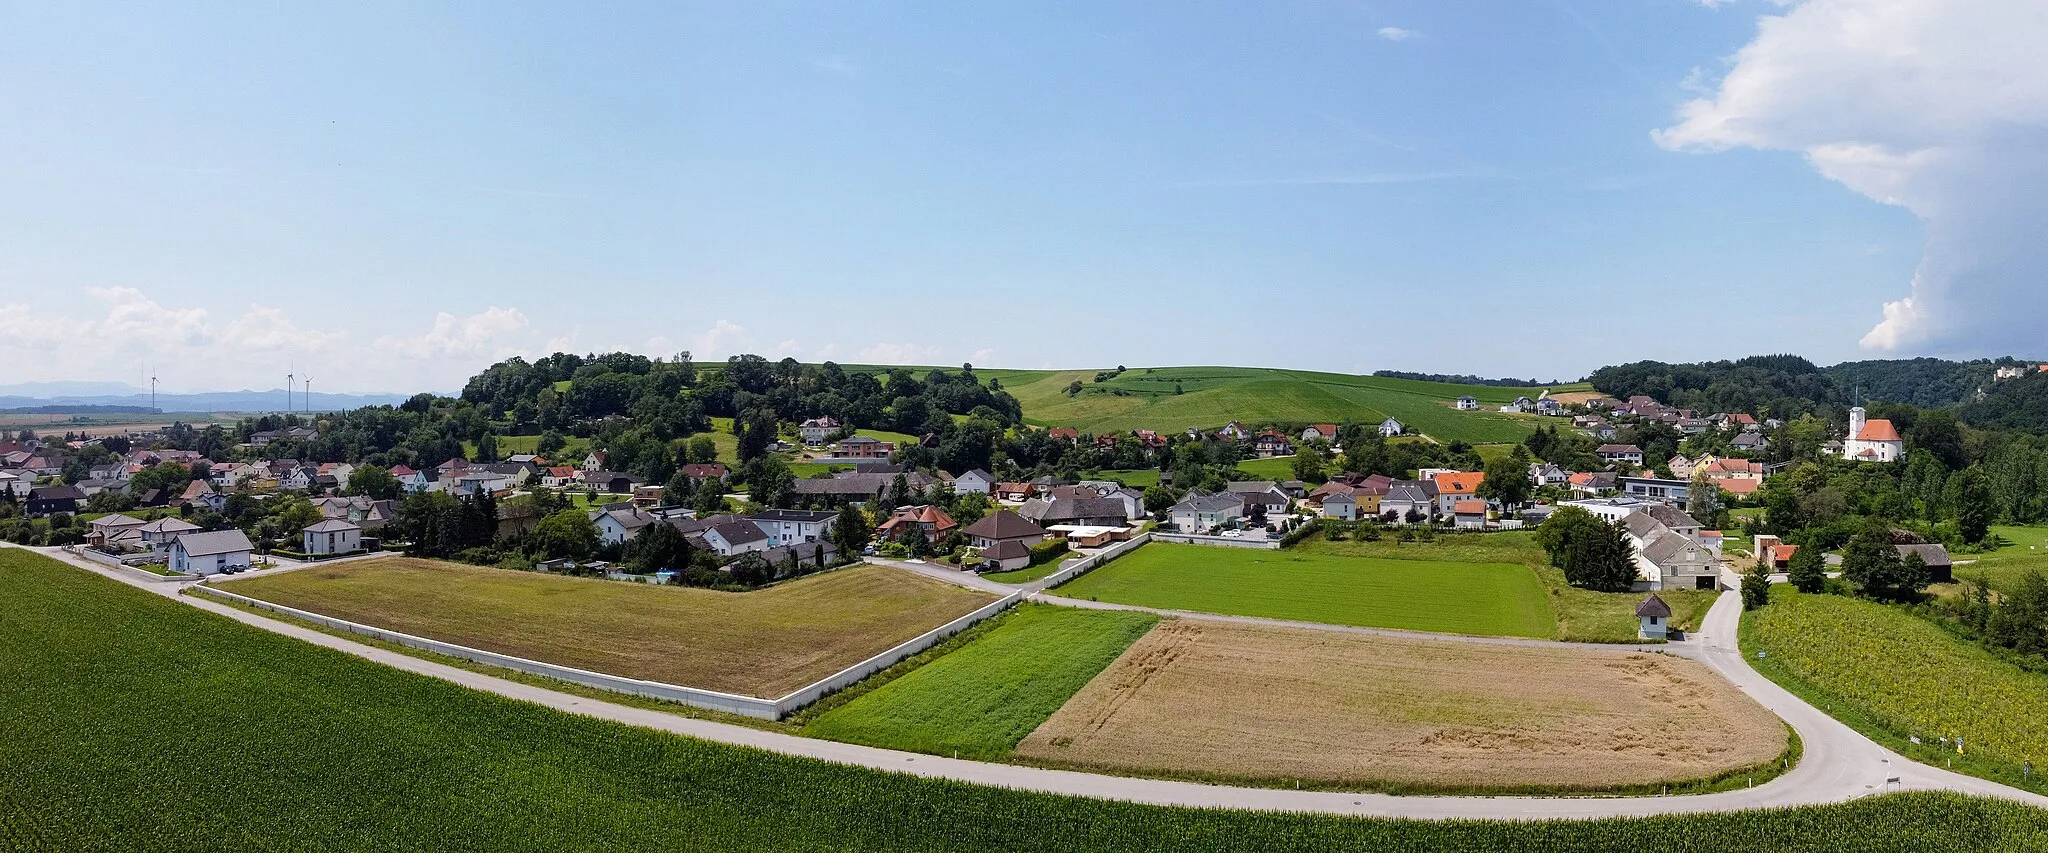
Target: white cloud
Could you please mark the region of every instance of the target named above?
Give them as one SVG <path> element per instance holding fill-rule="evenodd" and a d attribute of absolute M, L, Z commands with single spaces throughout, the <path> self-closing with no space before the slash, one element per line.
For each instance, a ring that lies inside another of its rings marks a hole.
<path fill-rule="evenodd" d="M 904 365 L 918 365 L 932 363 L 942 351 L 941 347 L 934 345 L 928 346 L 911 343 L 878 343 L 860 351 L 859 355 L 863 362 L 877 364 Z"/>
<path fill-rule="evenodd" d="M 990 348 L 982 348 L 974 351 L 969 358 L 968 363 L 975 364 L 986 364 L 992 360 L 995 355 L 995 351 Z"/>
<path fill-rule="evenodd" d="M 1411 39 L 1420 36 L 1417 32 L 1399 27 L 1390 26 L 1377 29 L 1377 34 L 1383 39 L 1397 42 Z"/>
<path fill-rule="evenodd" d="M 2048 251 L 2039 237 L 2048 227 L 2048 114 L 2048 63 L 2039 60 L 2039 44 L 2048 34 L 2048 4 L 2031 0 L 1808 0 L 1779 15 L 1762 16 L 1755 39 L 1740 50 L 1713 93 L 1682 105 L 1677 124 L 1652 134 L 1658 143 L 1673 150 L 1716 151 L 1739 147 L 1800 151 L 1821 174 L 1875 200 L 1910 210 L 1926 222 L 1928 241 L 1908 297 L 1888 303 L 1863 344 L 1876 349 L 1918 348 L 1943 353 L 2003 353 L 2037 346 L 2048 316 L 2017 308 L 2033 303 L 2040 282 L 2048 278 Z"/>
<path fill-rule="evenodd" d="M 724 319 L 718 319 L 711 329 L 693 337 L 692 356 L 699 360 L 722 359 L 730 355 L 742 353 L 751 346 L 752 338 L 743 327 Z"/>

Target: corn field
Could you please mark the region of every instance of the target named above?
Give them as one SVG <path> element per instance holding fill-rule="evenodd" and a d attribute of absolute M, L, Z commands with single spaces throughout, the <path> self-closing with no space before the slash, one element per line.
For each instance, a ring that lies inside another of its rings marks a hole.
<path fill-rule="evenodd" d="M 245 626 L 20 551 L 0 551 L 0 850 L 11 851 L 798 851 L 1500 851 L 2019 851 L 2048 849 L 2048 813 L 2001 803 L 1943 795 L 1901 795 L 1777 812 L 1572 823 L 1431 823 L 1168 809 L 1036 795 L 868 771 L 711 744 L 563 714 L 391 669 Z"/>

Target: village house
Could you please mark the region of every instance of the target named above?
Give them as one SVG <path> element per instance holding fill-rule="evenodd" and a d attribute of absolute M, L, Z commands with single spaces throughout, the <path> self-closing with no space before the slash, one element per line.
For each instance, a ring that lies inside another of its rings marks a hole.
<path fill-rule="evenodd" d="M 1030 547 L 1045 540 L 1048 533 L 1037 524 L 1012 511 L 1002 510 L 984 517 L 964 529 L 970 546 L 978 551 L 980 560 L 987 566 L 996 570 L 1012 570 L 1024 568 L 1030 564 Z"/>
<path fill-rule="evenodd" d="M 1268 458 L 1293 454 L 1293 448 L 1291 443 L 1285 435 L 1275 430 L 1267 430 L 1256 437 L 1253 443 L 1254 450 L 1260 458 Z"/>
<path fill-rule="evenodd" d="M 1617 479 L 1617 487 L 1623 494 L 1643 499 L 1676 503 L 1683 503 L 1688 499 L 1691 483 L 1687 480 L 1667 479 L 1648 477 L 1623 476 Z"/>
<path fill-rule="evenodd" d="M 143 547 L 153 551 L 160 551 L 169 547 L 171 543 L 181 536 L 202 530 L 200 526 L 172 516 L 167 516 L 146 523 L 135 529 Z"/>
<path fill-rule="evenodd" d="M 957 524 L 944 510 L 932 505 L 919 505 L 896 509 L 876 530 L 875 534 L 878 539 L 889 541 L 899 540 L 912 526 L 922 528 L 926 541 L 936 543 L 938 539 L 955 528 Z"/>
<path fill-rule="evenodd" d="M 1438 503 L 1437 486 L 1430 480 L 1393 481 L 1379 501 L 1379 515 L 1384 518 L 1391 514 L 1396 522 L 1411 523 L 1425 521 L 1436 514 Z"/>
<path fill-rule="evenodd" d="M 1566 414 L 1564 407 L 1557 400 L 1546 397 L 1536 400 L 1533 408 L 1536 414 L 1547 416 L 1560 416 Z"/>
<path fill-rule="evenodd" d="M 802 421 L 798 429 L 801 439 L 806 446 L 822 446 L 827 442 L 832 434 L 841 428 L 841 423 L 828 415 Z"/>
<path fill-rule="evenodd" d="M 362 532 L 362 527 L 347 521 L 338 519 L 327 519 L 302 529 L 302 553 L 315 556 L 330 556 L 350 553 L 361 549 L 360 539 Z"/>
<path fill-rule="evenodd" d="M 865 504 L 883 500 L 892 486 L 896 474 L 876 472 L 840 472 L 829 478 L 807 478 L 795 480 L 791 488 L 795 496 L 813 503 L 826 503 L 841 502 Z M 911 493 L 921 492 L 933 483 L 932 478 L 920 472 L 912 471 L 903 474 L 907 488 Z"/>
<path fill-rule="evenodd" d="M 1381 436 L 1390 438 L 1404 434 L 1405 426 L 1395 418 L 1389 417 L 1380 423 L 1377 430 Z"/>
<path fill-rule="evenodd" d="M 1637 606 L 1635 612 L 1639 619 L 1639 638 L 1644 639 L 1665 640 L 1669 635 L 1667 620 L 1673 615 L 1669 606 L 1653 593 Z"/>
<path fill-rule="evenodd" d="M 620 545 L 633 538 L 643 528 L 656 521 L 655 517 L 628 503 L 595 509 L 590 512 L 590 518 L 598 529 L 600 541 L 607 545 Z"/>
<path fill-rule="evenodd" d="M 707 481 L 726 482 L 730 477 L 730 470 L 724 463 L 716 462 L 708 463 L 690 463 L 681 466 L 680 473 L 694 482 L 701 483 Z"/>
<path fill-rule="evenodd" d="M 1355 521 L 1372 514 L 1368 513 L 1361 515 L 1358 501 L 1350 487 L 1345 487 L 1344 491 L 1327 495 L 1320 502 L 1319 515 L 1326 518 L 1333 518 L 1345 521 Z"/>
<path fill-rule="evenodd" d="M 1336 424 L 1311 424 L 1304 429 L 1300 435 L 1300 439 L 1305 442 L 1316 440 L 1331 442 L 1336 441 L 1338 428 Z"/>
<path fill-rule="evenodd" d="M 1596 454 L 1603 462 L 1611 464 L 1624 464 L 1640 467 L 1644 461 L 1642 449 L 1634 445 L 1624 444 L 1602 444 L 1596 450 Z"/>
<path fill-rule="evenodd" d="M 1452 508 L 1453 525 L 1460 529 L 1485 529 L 1488 506 L 1485 500 L 1468 499 L 1457 501 Z"/>
<path fill-rule="evenodd" d="M 1435 474 L 1431 479 L 1435 485 L 1438 499 L 1437 514 L 1449 516 L 1453 514 L 1458 501 L 1474 499 L 1477 490 L 1485 478 L 1484 472 L 1447 472 Z"/>
<path fill-rule="evenodd" d="M 23 507 L 25 515 L 32 518 L 43 517 L 58 513 L 75 513 L 87 496 L 78 487 L 67 485 L 55 485 L 33 488 L 29 493 Z"/>
<path fill-rule="evenodd" d="M 956 494 L 974 493 L 989 494 L 996 484 L 992 475 L 976 467 L 953 478 L 953 489 Z"/>
<path fill-rule="evenodd" d="M 245 534 L 239 528 L 219 531 L 183 534 L 175 539 L 169 547 L 167 568 L 175 574 L 206 575 L 245 570 L 251 567 L 253 547 Z"/>
<path fill-rule="evenodd" d="M 1048 430 L 1048 436 L 1051 438 L 1066 441 L 1070 443 L 1078 443 L 1080 436 L 1078 429 L 1071 427 L 1054 427 Z"/>
<path fill-rule="evenodd" d="M 1030 499 L 1036 489 L 1029 482 L 1003 482 L 993 486 L 992 495 L 1000 501 L 1013 502 L 1022 502 Z"/>
<path fill-rule="evenodd" d="M 1456 410 L 1467 411 L 1475 410 L 1479 408 L 1479 402 L 1475 397 L 1468 395 L 1459 397 L 1456 401 L 1455 406 Z"/>
<path fill-rule="evenodd" d="M 0 470 L 0 497 L 18 501 L 25 499 L 34 486 L 35 478 L 31 475 L 27 475 L 13 471 Z"/>
<path fill-rule="evenodd" d="M 1529 467 L 1530 478 L 1533 484 L 1538 487 L 1551 486 L 1561 486 L 1568 483 L 1573 474 L 1552 463 L 1532 463 Z"/>
<path fill-rule="evenodd" d="M 1568 481 L 1568 486 L 1574 494 L 1590 497 L 1613 491 L 1617 488 L 1618 476 L 1615 472 L 1582 472 L 1572 474 Z"/>
<path fill-rule="evenodd" d="M 769 547 L 777 547 L 797 543 L 818 541 L 827 537 L 830 526 L 838 516 L 836 512 L 781 509 L 770 509 L 748 516 L 768 537 Z"/>
<path fill-rule="evenodd" d="M 709 526 L 701 531 L 702 538 L 708 548 L 722 557 L 730 557 L 745 553 L 766 551 L 771 547 L 769 535 L 756 523 L 742 519 Z"/>
<path fill-rule="evenodd" d="M 855 435 L 842 439 L 831 448 L 828 458 L 843 459 L 887 459 L 895 452 L 895 443 L 880 440 L 866 436 Z"/>
<path fill-rule="evenodd" d="M 1241 495 L 1228 492 L 1209 494 L 1192 492 L 1170 508 L 1170 518 L 1177 531 L 1184 534 L 1202 534 L 1212 532 L 1238 522 L 1245 517 L 1244 500 Z"/>

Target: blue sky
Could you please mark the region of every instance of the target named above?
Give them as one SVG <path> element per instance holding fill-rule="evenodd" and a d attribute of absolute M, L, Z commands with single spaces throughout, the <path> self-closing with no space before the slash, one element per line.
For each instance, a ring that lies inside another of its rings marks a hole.
<path fill-rule="evenodd" d="M 1417 2 L 592 5 L 351 3 L 323 9 L 212 3 L 179 10 L 12 3 L 0 9 L 0 334 L 16 341 L 4 379 L 139 379 L 152 361 L 170 388 L 269 387 L 292 364 L 317 364 L 333 391 L 445 389 L 502 355 L 555 349 L 663 351 L 1017 367 L 1218 364 L 1576 377 L 1604 363 L 1795 351 L 1824 362 L 1881 355 L 1858 344 L 1911 284 L 1928 238 L 1922 215 L 1823 173 L 1797 140 L 1656 140 L 1689 101 L 1711 97 L 1772 6 L 1665 0 L 1525 0 L 1449 4 Z M 1893 353 L 1998 354 L 1933 340 L 1894 347 Z M 58 361 L 51 344 L 94 338 L 93 352 Z"/>

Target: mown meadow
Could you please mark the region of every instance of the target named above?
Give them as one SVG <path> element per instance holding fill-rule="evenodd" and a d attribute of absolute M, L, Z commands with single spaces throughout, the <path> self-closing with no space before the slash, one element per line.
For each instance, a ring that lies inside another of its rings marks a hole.
<path fill-rule="evenodd" d="M 1016 746 L 1159 620 L 1153 615 L 1135 612 L 1097 611 L 1026 603 L 989 634 L 810 722 L 803 731 L 806 735 L 863 744 L 982 760 L 1006 760 Z"/>
<path fill-rule="evenodd" d="M 1425 822 L 1161 808 L 1016 792 L 859 769 L 702 742 L 571 715 L 458 687 L 275 635 L 35 555 L 0 550 L 0 693 L 0 849 L 30 851 L 531 851 L 596 850 L 785 851 L 1328 851 L 1796 851 L 2015 851 L 2048 849 L 2048 813 L 1999 802 L 1931 794 L 1878 797 L 1841 805 L 1756 813 L 1554 823 Z"/>

